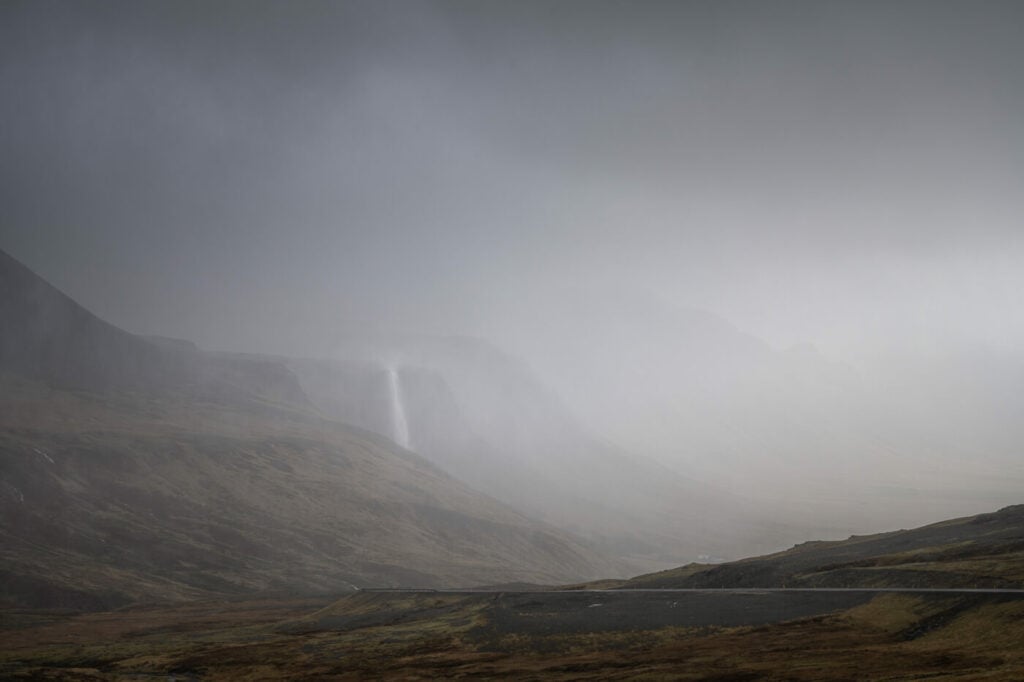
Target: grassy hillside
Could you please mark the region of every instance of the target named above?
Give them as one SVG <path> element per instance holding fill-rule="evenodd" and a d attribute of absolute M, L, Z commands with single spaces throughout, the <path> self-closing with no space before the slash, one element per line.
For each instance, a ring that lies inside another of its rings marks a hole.
<path fill-rule="evenodd" d="M 548 582 L 595 575 L 607 564 L 557 531 L 536 523 L 467 488 L 417 456 L 397 449 L 388 441 L 292 408 L 257 402 L 246 408 L 129 394 L 70 393 L 8 379 L 0 403 L 0 570 L 5 600 L 23 604 L 98 607 L 142 599 L 185 599 L 211 594 L 267 590 L 335 591 L 355 585 L 460 585 L 517 580 Z"/>
<path fill-rule="evenodd" d="M 622 584 L 620 588 L 810 587 L 1024 587 L 1024 505 L 1016 505 L 991 513 L 947 521 L 913 529 L 867 536 L 854 536 L 844 541 L 803 543 L 783 552 L 717 565 L 694 564 L 671 570 L 639 576 Z"/>
<path fill-rule="evenodd" d="M 280 360 L 236 354 L 206 353 L 185 342 L 137 337 L 104 322 L 0 251 L 0 603 L 100 609 L 142 599 L 179 599 L 257 591 L 336 592 L 357 585 L 466 585 L 514 581 L 551 582 L 593 577 L 617 569 L 564 533 L 530 519 L 459 482 L 425 460 L 381 437 L 324 418 L 312 408 L 293 373 Z"/>

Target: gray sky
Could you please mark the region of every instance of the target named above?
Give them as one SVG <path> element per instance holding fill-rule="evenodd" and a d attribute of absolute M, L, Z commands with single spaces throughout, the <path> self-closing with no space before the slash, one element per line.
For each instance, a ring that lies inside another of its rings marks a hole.
<path fill-rule="evenodd" d="M 322 353 L 340 331 L 365 328 L 488 335 L 499 345 L 528 322 L 530 305 L 557 307 L 565 291 L 632 292 L 676 306 L 712 310 L 779 347 L 807 340 L 835 356 L 876 346 L 975 342 L 1011 349 L 1024 341 L 1024 228 L 1024 4 L 1017 2 L 279 2 L 31 2 L 4 2 L 0 20 L 0 246 L 107 319 L 130 330 L 191 338 L 205 347 L 300 354 Z"/>

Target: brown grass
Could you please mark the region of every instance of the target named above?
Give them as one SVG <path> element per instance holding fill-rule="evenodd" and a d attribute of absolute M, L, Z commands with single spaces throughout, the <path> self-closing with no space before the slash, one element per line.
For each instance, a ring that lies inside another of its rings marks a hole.
<path fill-rule="evenodd" d="M 48 679 L 128 679 L 141 675 L 190 675 L 234 680 L 307 679 L 449 679 L 463 677 L 500 679 L 783 680 L 915 679 L 1000 680 L 1024 679 L 1024 600 L 984 597 L 882 595 L 869 603 L 841 613 L 766 626 L 728 629 L 700 628 L 517 635 L 489 629 L 489 597 L 467 599 L 456 595 L 403 594 L 388 598 L 360 594 L 328 605 L 314 600 L 210 602 L 79 615 L 53 615 L 46 619 L 5 620 L 10 629 L 0 631 L 0 677 Z M 370 618 L 362 624 L 329 622 L 329 618 Z"/>

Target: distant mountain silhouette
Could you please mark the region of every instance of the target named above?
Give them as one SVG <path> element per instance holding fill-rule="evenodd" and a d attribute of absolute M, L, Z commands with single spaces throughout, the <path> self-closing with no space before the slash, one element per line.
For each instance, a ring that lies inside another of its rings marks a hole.
<path fill-rule="evenodd" d="M 0 337 L 0 368 L 61 387 L 100 390 L 116 387 L 141 388 L 184 383 L 183 371 L 188 364 L 185 354 L 171 349 L 159 348 L 144 339 L 129 334 L 99 319 L 4 252 L 0 251 L 0 319 L 3 323 L 3 333 Z"/>
<path fill-rule="evenodd" d="M 41 381 L 53 387 L 97 391 L 120 389 L 162 394 L 173 392 L 206 399 L 237 400 L 262 398 L 302 404 L 306 401 L 296 380 L 282 363 L 240 354 L 203 353 L 188 341 L 132 335 L 100 319 L 7 254 L 0 250 L 0 318 L 3 322 L 3 332 L 0 336 L 0 370 Z"/>

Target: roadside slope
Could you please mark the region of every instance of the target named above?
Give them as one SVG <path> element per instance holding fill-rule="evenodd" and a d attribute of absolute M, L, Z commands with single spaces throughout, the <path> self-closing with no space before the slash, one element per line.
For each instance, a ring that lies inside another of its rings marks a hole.
<path fill-rule="evenodd" d="M 991 513 L 940 522 L 919 528 L 865 536 L 854 536 L 842 541 L 818 541 L 803 543 L 783 552 L 717 565 L 693 564 L 666 571 L 639 576 L 620 585 L 619 589 L 656 588 L 786 587 L 933 587 L 944 588 L 1001 587 L 1024 588 L 1024 505 L 1015 505 Z"/>

